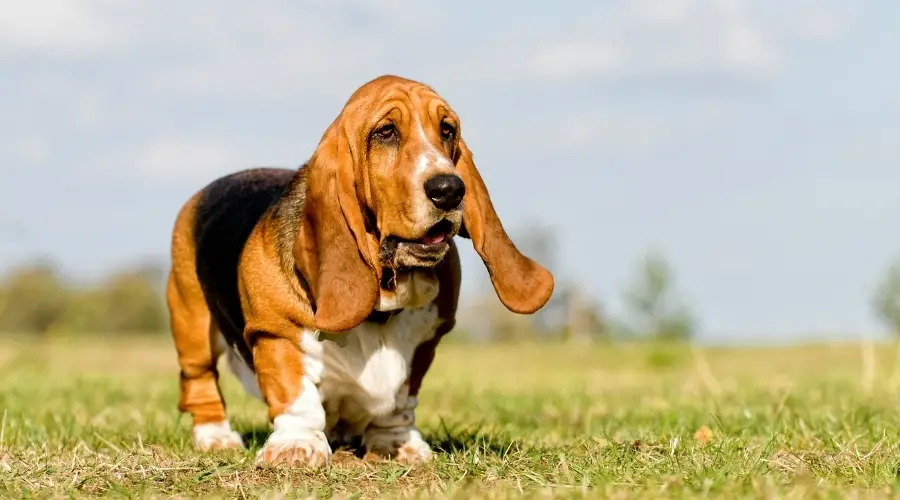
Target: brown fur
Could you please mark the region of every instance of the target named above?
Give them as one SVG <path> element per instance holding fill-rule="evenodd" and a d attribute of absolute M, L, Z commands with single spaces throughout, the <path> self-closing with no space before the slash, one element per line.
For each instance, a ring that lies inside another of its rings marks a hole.
<path fill-rule="evenodd" d="M 533 313 L 545 304 L 553 291 L 553 275 L 517 250 L 504 231 L 470 152 L 460 136 L 460 120 L 447 103 L 424 84 L 385 75 L 358 88 L 325 133 L 307 165 L 294 172 L 261 168 L 232 174 L 207 186 L 186 203 L 176 220 L 172 243 L 172 266 L 167 295 L 172 318 L 172 330 L 182 372 L 180 409 L 193 415 L 195 424 L 226 420 L 225 406 L 217 385 L 218 331 L 255 372 L 272 420 L 298 397 L 304 368 L 298 340 L 302 328 L 341 333 L 365 321 L 392 290 L 383 288 L 385 275 L 402 284 L 414 272 L 424 279 L 436 279 L 441 287 L 435 301 L 442 321 L 436 337 L 416 349 L 409 381 L 411 394 L 417 395 L 441 337 L 454 327 L 461 274 L 457 251 L 451 240 L 435 257 L 434 272 L 400 269 L 380 256 L 388 237 L 415 242 L 445 215 L 452 227 L 449 238 L 458 233 L 469 237 L 491 275 L 493 285 L 504 306 L 517 313 Z M 420 185 L 427 175 L 458 173 L 466 187 L 462 210 L 440 214 L 422 200 Z M 395 127 L 398 140 L 375 138 L 371 133 L 388 123 Z M 439 159 L 423 169 L 422 157 Z"/>
<path fill-rule="evenodd" d="M 167 287 L 167 300 L 170 313 L 171 327 L 181 368 L 179 410 L 192 413 L 195 424 L 222 421 L 225 417 L 225 405 L 219 389 L 213 338 L 216 332 L 194 266 L 195 251 L 193 239 L 194 216 L 198 197 L 194 196 L 183 207 L 177 219 L 172 245 L 173 263 Z"/>

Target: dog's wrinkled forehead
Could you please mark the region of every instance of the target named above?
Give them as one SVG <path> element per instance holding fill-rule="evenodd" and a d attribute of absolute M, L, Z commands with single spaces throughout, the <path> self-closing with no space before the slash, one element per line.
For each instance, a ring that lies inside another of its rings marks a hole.
<path fill-rule="evenodd" d="M 429 115 L 442 106 L 446 113 L 456 117 L 449 105 L 430 87 L 422 83 L 400 77 L 387 75 L 377 78 L 363 85 L 354 92 L 347 101 L 342 114 L 345 119 L 349 119 L 350 124 L 364 127 L 374 125 L 373 121 L 378 120 L 384 108 L 396 107 L 400 109 L 402 113 L 410 113 L 405 118 L 411 120 Z"/>

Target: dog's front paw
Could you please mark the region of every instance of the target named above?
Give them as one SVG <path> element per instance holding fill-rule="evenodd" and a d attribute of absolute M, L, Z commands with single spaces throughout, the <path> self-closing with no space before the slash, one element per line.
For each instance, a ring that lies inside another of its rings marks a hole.
<path fill-rule="evenodd" d="M 193 440 L 196 449 L 204 452 L 209 451 L 231 449 L 243 449 L 244 447 L 241 436 L 236 432 L 232 430 L 228 421 L 209 423 L 194 425 L 192 430 Z"/>
<path fill-rule="evenodd" d="M 431 460 L 433 456 L 431 448 L 423 438 L 418 430 L 414 430 L 410 432 L 410 438 L 398 448 L 395 458 L 398 462 L 409 464 L 423 463 Z"/>
<path fill-rule="evenodd" d="M 269 438 L 264 446 L 258 453 L 256 457 L 256 464 L 261 465 L 320 468 L 329 465 L 331 457 L 331 449 L 323 432 L 315 431 L 292 433 L 280 433 L 276 431 Z"/>
<path fill-rule="evenodd" d="M 421 434 L 415 427 L 401 428 L 376 428 L 368 429 L 364 438 L 364 444 L 367 451 L 392 458 L 398 462 L 411 465 L 430 461 L 434 454 L 426 441 L 422 438 Z"/>

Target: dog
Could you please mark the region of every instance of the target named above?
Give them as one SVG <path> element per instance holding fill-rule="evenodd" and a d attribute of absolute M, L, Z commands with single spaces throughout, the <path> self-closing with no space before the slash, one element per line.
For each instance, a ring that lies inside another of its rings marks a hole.
<path fill-rule="evenodd" d="M 330 465 L 332 445 L 355 441 L 367 452 L 410 464 L 431 460 L 432 451 L 415 424 L 418 394 L 441 338 L 454 327 L 462 272 L 454 236 L 469 239 L 489 272 L 495 292 L 504 306 L 515 313 L 530 314 L 542 308 L 553 294 L 554 275 L 517 249 L 504 230 L 462 135 L 460 119 L 447 102 L 426 84 L 386 74 L 359 87 L 324 133 L 311 159 L 298 169 L 252 168 L 221 177 L 194 194 L 180 209 L 172 232 L 171 265 L 166 296 L 180 369 L 180 411 L 193 415 L 193 444 L 199 450 L 243 449 L 242 437 L 231 428 L 218 382 L 217 360 L 225 353 L 230 368 L 248 392 L 265 401 L 273 430 L 256 456 L 256 464 L 314 468 Z"/>

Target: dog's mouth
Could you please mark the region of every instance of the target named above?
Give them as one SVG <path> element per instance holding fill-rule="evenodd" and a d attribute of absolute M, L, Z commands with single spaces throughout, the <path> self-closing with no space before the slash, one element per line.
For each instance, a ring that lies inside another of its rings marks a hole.
<path fill-rule="evenodd" d="M 422 238 L 413 240 L 400 238 L 395 236 L 389 236 L 382 242 L 382 260 L 387 264 L 415 267 L 428 267 L 438 264 L 449 248 L 449 243 L 453 235 L 453 224 L 448 220 L 444 219 L 433 225 Z"/>
<path fill-rule="evenodd" d="M 452 223 L 445 219 L 432 226 L 423 237 L 417 240 L 399 240 L 400 243 L 410 245 L 417 245 L 425 249 L 447 245 L 451 237 L 451 232 L 453 229 Z"/>

